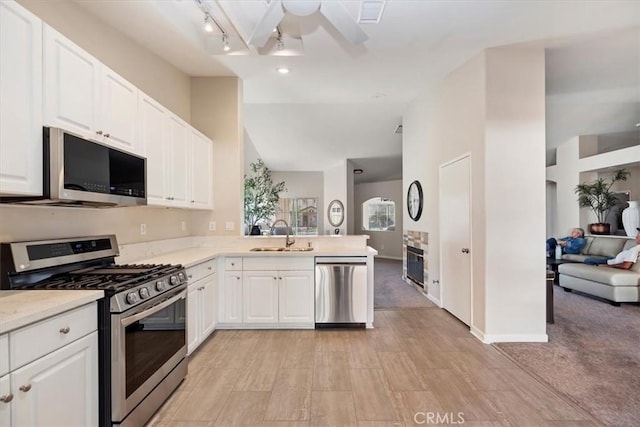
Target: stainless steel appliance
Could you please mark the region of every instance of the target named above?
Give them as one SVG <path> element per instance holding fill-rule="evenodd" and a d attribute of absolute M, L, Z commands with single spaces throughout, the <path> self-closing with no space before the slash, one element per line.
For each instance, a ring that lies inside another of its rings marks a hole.
<path fill-rule="evenodd" d="M 186 295 L 187 281 L 184 269 L 179 265 L 116 265 L 114 257 L 119 254 L 115 235 L 0 244 L 0 289 L 26 290 L 51 289 L 86 289 L 103 290 L 106 296 L 98 302 L 100 393 L 100 426 L 141 426 L 148 420 L 185 377 L 187 371 L 186 320 Z"/>
<path fill-rule="evenodd" d="M 43 197 L 2 197 L 1 202 L 56 206 L 72 206 L 105 207 L 133 205 L 146 205 L 146 159 L 84 138 L 62 129 L 44 127 L 43 132 Z"/>
<path fill-rule="evenodd" d="M 366 257 L 316 257 L 315 274 L 315 302 L 316 328 L 323 327 L 348 326 L 365 326 L 367 319 L 367 272 Z"/>

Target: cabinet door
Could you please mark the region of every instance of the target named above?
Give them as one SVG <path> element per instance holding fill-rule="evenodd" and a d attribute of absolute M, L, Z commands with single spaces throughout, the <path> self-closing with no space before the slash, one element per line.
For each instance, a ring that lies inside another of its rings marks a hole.
<path fill-rule="evenodd" d="M 0 184 L 0 194 L 31 195 L 42 195 L 42 34 L 42 21 L 15 2 L 1 1 L 0 6 Z"/>
<path fill-rule="evenodd" d="M 100 95 L 100 127 L 98 131 L 102 133 L 104 143 L 118 149 L 141 155 L 142 151 L 138 143 L 138 91 L 135 86 L 105 66 L 102 66 L 101 80 L 102 84 Z"/>
<path fill-rule="evenodd" d="M 278 283 L 276 271 L 254 272 L 250 271 L 243 274 L 244 323 L 278 323 Z"/>
<path fill-rule="evenodd" d="M 14 426 L 98 426 L 98 374 L 97 331 L 86 336 L 15 371 L 11 375 L 12 387 L 15 389 L 12 412 Z"/>
<path fill-rule="evenodd" d="M 85 137 L 95 139 L 102 139 L 97 133 L 97 124 L 100 69 L 101 64 L 94 58 L 65 37 L 48 26 L 44 24 L 44 121 L 47 126 L 60 127 Z"/>
<path fill-rule="evenodd" d="M 225 272 L 224 279 L 219 288 L 220 292 L 219 294 L 220 298 L 219 303 L 220 321 L 228 323 L 241 323 L 243 320 L 242 307 L 243 309 L 242 288 L 242 273 L 237 271 Z"/>
<path fill-rule="evenodd" d="M 12 401 L 10 385 L 10 375 L 7 375 L 0 377 L 0 399 L 3 399 L 0 402 L 0 426 L 10 426 Z"/>
<path fill-rule="evenodd" d="M 200 341 L 199 308 L 200 291 L 198 290 L 199 284 L 196 283 L 189 285 L 187 293 L 187 350 L 189 354 L 196 349 Z"/>
<path fill-rule="evenodd" d="M 314 308 L 315 306 L 314 297 L 314 271 L 280 271 L 279 276 L 279 321 L 283 323 L 311 323 L 315 322 Z"/>
<path fill-rule="evenodd" d="M 166 194 L 166 189 L 169 179 L 166 168 L 168 162 L 165 158 L 168 154 L 165 149 L 165 139 L 166 131 L 165 127 L 168 113 L 166 109 L 146 94 L 140 93 L 139 106 L 139 128 L 140 142 L 142 146 L 144 154 L 147 159 L 146 167 L 147 169 L 147 194 L 148 204 L 159 205 L 167 205 Z"/>
<path fill-rule="evenodd" d="M 204 340 L 214 331 L 216 323 L 216 312 L 215 289 L 217 274 L 214 273 L 203 280 L 200 293 L 201 309 L 201 318 L 202 324 L 201 339 Z"/>
<path fill-rule="evenodd" d="M 176 116 L 171 113 L 168 118 L 167 136 L 168 140 L 168 152 L 170 153 L 169 162 L 167 166 L 170 176 L 167 189 L 167 196 L 169 199 L 169 205 L 179 207 L 184 207 L 188 206 L 188 170 L 189 164 L 188 160 L 190 135 L 188 125 Z"/>
<path fill-rule="evenodd" d="M 191 194 L 190 207 L 197 209 L 213 209 L 212 184 L 213 142 L 196 130 L 192 130 L 191 139 L 191 164 L 190 168 L 191 180 Z"/>

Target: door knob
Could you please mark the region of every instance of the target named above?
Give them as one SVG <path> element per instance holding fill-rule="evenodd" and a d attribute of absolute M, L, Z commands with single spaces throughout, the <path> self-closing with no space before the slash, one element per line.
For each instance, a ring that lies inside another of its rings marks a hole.
<path fill-rule="evenodd" d="M 463 253 L 467 253 L 467 255 L 470 251 L 469 248 L 462 248 L 461 251 Z"/>

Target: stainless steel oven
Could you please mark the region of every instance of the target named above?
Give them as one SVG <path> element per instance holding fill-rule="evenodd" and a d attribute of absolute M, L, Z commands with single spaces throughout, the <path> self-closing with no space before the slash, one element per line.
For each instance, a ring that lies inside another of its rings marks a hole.
<path fill-rule="evenodd" d="M 117 265 L 114 259 L 119 254 L 115 235 L 0 244 L 0 289 L 26 290 L 83 289 L 102 290 L 105 296 L 98 301 L 99 391 L 99 427 L 143 426 L 185 377 L 187 369 L 186 320 L 186 298 L 187 278 L 183 266 L 147 264 Z"/>
<path fill-rule="evenodd" d="M 111 356 L 112 378 L 112 419 L 115 425 L 130 426 L 142 425 L 157 408 L 157 402 L 163 402 L 166 398 L 161 389 L 155 389 L 164 380 L 171 382 L 174 377 L 179 382 L 186 374 L 186 288 L 185 284 L 174 289 L 161 299 L 157 298 L 124 313 L 115 313 L 111 315 L 112 352 Z"/>

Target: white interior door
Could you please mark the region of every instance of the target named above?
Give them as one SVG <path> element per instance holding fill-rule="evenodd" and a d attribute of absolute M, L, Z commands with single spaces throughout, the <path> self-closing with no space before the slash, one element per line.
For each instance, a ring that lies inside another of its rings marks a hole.
<path fill-rule="evenodd" d="M 470 157 L 466 156 L 453 162 L 443 165 L 440 169 L 439 210 L 440 240 L 441 284 L 442 301 L 443 307 L 469 326 L 471 319 L 471 275 L 470 230 Z"/>

